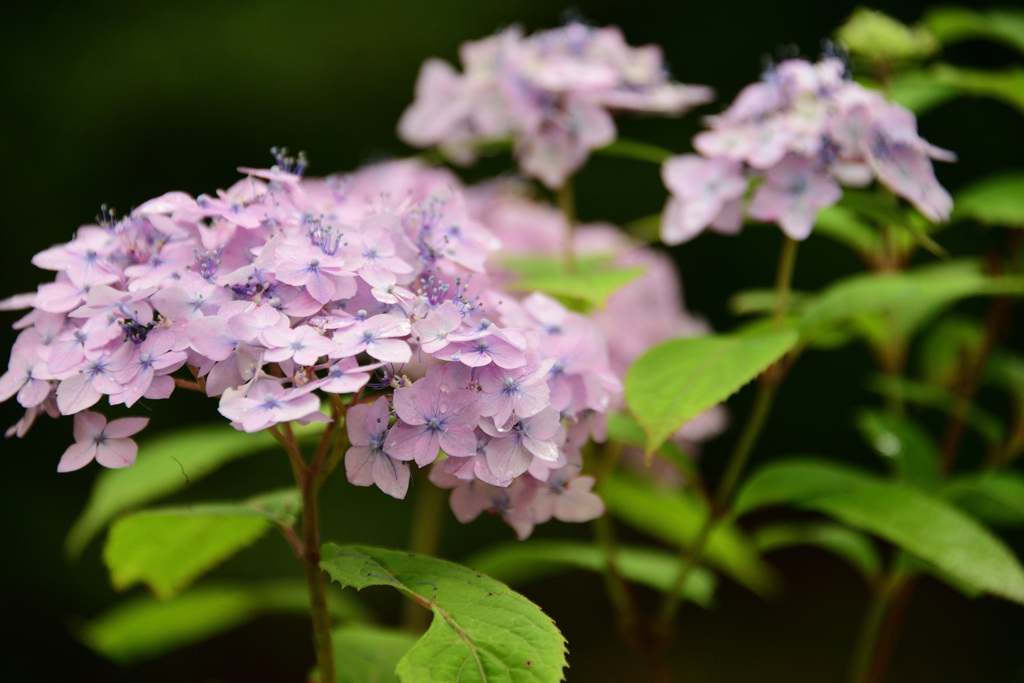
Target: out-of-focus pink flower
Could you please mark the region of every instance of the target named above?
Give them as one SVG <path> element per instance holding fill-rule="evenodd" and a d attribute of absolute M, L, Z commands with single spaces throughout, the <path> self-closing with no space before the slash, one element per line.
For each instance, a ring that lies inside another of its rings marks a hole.
<path fill-rule="evenodd" d="M 614 142 L 616 132 L 610 111 L 632 111 L 676 115 L 713 99 L 711 88 L 671 82 L 659 47 L 651 45 L 637 48 L 628 45 L 617 27 L 595 28 L 572 21 L 562 27 L 525 36 L 519 27 L 511 27 L 496 35 L 461 46 L 462 75 L 437 58 L 424 62 L 416 87 L 415 100 L 402 116 L 398 128 L 399 136 L 416 147 L 439 145 L 456 159 L 472 160 L 475 145 L 494 139 L 512 137 L 521 170 L 553 189 L 560 186 L 588 160 L 591 151 Z"/>

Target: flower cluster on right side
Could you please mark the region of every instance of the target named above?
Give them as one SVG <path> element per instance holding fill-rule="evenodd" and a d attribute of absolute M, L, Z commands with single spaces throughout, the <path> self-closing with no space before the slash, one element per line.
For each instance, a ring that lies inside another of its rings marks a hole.
<path fill-rule="evenodd" d="M 936 179 L 931 160 L 954 161 L 955 155 L 920 138 L 914 113 L 847 78 L 845 62 L 837 57 L 826 57 L 814 64 L 802 59 L 787 59 L 768 69 L 760 81 L 745 87 L 726 111 L 706 119 L 710 129 L 697 133 L 692 142 L 698 153 L 673 156 L 662 165 L 662 177 L 671 195 L 664 210 L 661 237 L 669 245 L 687 242 L 708 227 L 725 235 L 739 232 L 745 214 L 758 221 L 776 222 L 790 239 L 803 240 L 811 233 L 818 211 L 838 203 L 844 187 L 865 187 L 875 179 L 906 200 L 933 222 L 946 221 L 953 206 L 951 197 Z M 752 181 L 756 186 L 748 201 L 746 197 Z"/>

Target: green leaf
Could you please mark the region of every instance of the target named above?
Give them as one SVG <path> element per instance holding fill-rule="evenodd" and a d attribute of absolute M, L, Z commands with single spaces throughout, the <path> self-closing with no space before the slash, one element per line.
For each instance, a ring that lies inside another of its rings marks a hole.
<path fill-rule="evenodd" d="M 626 376 L 625 395 L 627 406 L 647 434 L 646 452 L 652 453 L 690 419 L 725 400 L 783 356 L 795 345 L 798 335 L 792 330 L 764 330 L 757 334 L 715 335 L 670 340 L 651 349 L 633 363 Z"/>
<path fill-rule="evenodd" d="M 944 490 L 945 497 L 959 507 L 985 522 L 994 526 L 1019 526 L 1024 524 L 1024 476 L 1017 472 L 1008 470 L 996 471 L 957 476 L 952 479 Z"/>
<path fill-rule="evenodd" d="M 398 675 L 404 683 L 449 683 L 535 681 L 539 683 L 561 681 L 565 665 L 565 640 L 553 622 L 535 605 L 503 584 L 471 569 L 446 561 L 406 552 L 362 546 L 341 546 L 327 543 L 323 548 L 321 566 L 337 582 L 360 589 L 370 586 L 390 586 L 434 612 L 434 618 L 427 632 L 398 663 Z"/>
<path fill-rule="evenodd" d="M 836 205 L 819 211 L 815 224 L 814 230 L 816 234 L 821 234 L 845 245 L 857 253 L 867 258 L 872 258 L 881 248 L 881 242 L 877 230 L 860 219 L 854 211 L 842 205 Z"/>
<path fill-rule="evenodd" d="M 613 413 L 608 415 L 607 436 L 609 440 L 642 449 L 646 446 L 646 435 L 633 417 L 625 413 Z M 693 456 L 685 452 L 671 441 L 667 441 L 655 452 L 658 456 L 675 467 L 690 481 L 700 481 L 700 473 L 695 464 Z"/>
<path fill-rule="evenodd" d="M 1019 355 L 1002 349 L 997 349 L 991 356 L 986 371 L 986 383 L 1001 387 L 1011 395 L 1020 405 L 1024 405 L 1024 356 Z"/>
<path fill-rule="evenodd" d="M 908 254 L 915 243 L 943 259 L 948 259 L 948 253 L 929 236 L 928 230 L 935 227 L 917 212 L 904 209 L 894 195 L 884 190 L 875 191 L 847 190 L 841 200 L 840 209 L 849 209 L 880 224 L 896 229 L 890 232 L 890 248 L 902 254 Z M 853 227 L 848 223 L 843 226 L 848 231 Z M 875 232 L 875 242 L 879 239 Z"/>
<path fill-rule="evenodd" d="M 822 461 L 793 460 L 773 464 L 759 470 L 750 477 L 738 496 L 734 512 L 739 515 L 767 505 L 784 504 L 825 513 L 852 527 L 877 535 L 899 546 L 957 580 L 1013 601 L 1024 603 L 1024 569 L 1010 550 L 984 527 L 945 501 L 898 483 L 886 481 L 852 468 Z"/>
<path fill-rule="evenodd" d="M 104 560 L 110 569 L 113 585 L 120 591 L 140 582 L 148 585 L 159 598 L 168 599 L 183 590 L 197 578 L 232 555 L 256 541 L 273 525 L 288 526 L 293 522 L 300 506 L 298 491 L 288 490 L 259 497 L 243 503 L 203 504 L 179 508 L 143 511 L 122 517 L 112 525 L 104 551 Z"/>
<path fill-rule="evenodd" d="M 975 183 L 958 193 L 955 198 L 952 220 L 973 220 L 984 224 L 1005 227 L 1024 228 L 1024 172 L 1017 171 L 989 177 Z"/>
<path fill-rule="evenodd" d="M 182 647 L 204 640 L 231 629 L 263 614 L 278 613 L 305 615 L 309 609 L 308 590 L 303 580 L 284 579 L 247 584 L 225 583 L 209 583 L 198 586 L 172 600 L 159 600 L 150 595 L 142 595 L 123 601 L 86 625 L 81 632 L 82 641 L 105 657 L 123 664 L 128 664 L 153 658 Z M 361 606 L 336 590 L 328 594 L 328 605 L 334 617 L 346 619 L 365 619 L 366 615 Z"/>
<path fill-rule="evenodd" d="M 98 476 L 89 500 L 83 512 L 72 527 L 66 540 L 65 549 L 70 556 L 77 557 L 93 537 L 118 514 L 181 490 L 191 482 L 198 481 L 229 462 L 273 447 L 276 443 L 268 433 L 248 434 L 234 430 L 227 423 L 194 427 L 140 443 L 139 456 L 135 464 L 129 468 L 103 470 Z"/>
<path fill-rule="evenodd" d="M 572 270 L 568 269 L 562 258 L 533 255 L 526 257 L 508 257 L 503 260 L 504 265 L 518 274 L 519 278 L 509 286 L 513 290 L 526 292 L 539 291 L 561 299 L 566 299 L 583 305 L 584 309 L 603 307 L 609 296 L 644 273 L 644 267 L 620 267 L 611 265 L 611 255 L 590 255 L 578 257 Z"/>
<path fill-rule="evenodd" d="M 509 584 L 516 584 L 551 575 L 573 567 L 604 574 L 607 566 L 604 550 L 595 544 L 565 540 L 551 541 L 535 541 L 521 542 L 515 541 L 492 546 L 466 559 L 465 564 Z M 665 592 L 670 590 L 678 572 L 680 563 L 678 555 L 658 549 L 618 545 L 615 551 L 617 569 L 624 579 Z M 715 575 L 701 567 L 695 567 L 689 578 L 684 593 L 686 598 L 706 608 L 711 606 L 715 585 Z"/>
<path fill-rule="evenodd" d="M 652 144 L 641 141 L 621 138 L 617 138 L 614 142 L 602 148 L 595 150 L 595 154 L 616 157 L 661 164 L 675 153 Z"/>
<path fill-rule="evenodd" d="M 936 107 L 956 97 L 959 93 L 959 89 L 950 85 L 941 83 L 936 80 L 929 70 L 920 69 L 900 71 L 891 77 L 888 90 L 893 100 L 914 112 L 919 116 Z"/>
<path fill-rule="evenodd" d="M 887 375 L 874 375 L 868 383 L 867 388 L 888 397 L 935 409 L 949 415 L 954 413 L 957 400 L 955 395 L 950 391 L 938 386 Z M 998 445 L 1003 443 L 1005 435 L 1001 421 L 975 404 L 971 404 L 964 418 L 966 423 L 970 426 L 991 445 Z"/>
<path fill-rule="evenodd" d="M 810 523 L 780 523 L 758 529 L 754 536 L 754 540 L 759 550 L 763 553 L 794 546 L 814 546 L 829 552 L 846 561 L 861 573 L 869 582 L 880 574 L 881 565 L 876 548 L 869 538 L 857 531 L 831 522 L 812 522 Z"/>
<path fill-rule="evenodd" d="M 916 329 L 943 309 L 964 298 L 981 295 L 1024 294 L 1024 278 L 1013 276 L 989 276 L 984 273 L 980 263 L 971 258 L 932 264 L 901 273 L 877 273 L 859 274 L 841 280 L 807 303 L 799 324 L 802 335 L 809 340 L 838 326 L 852 326 L 871 341 L 882 344 L 892 343 L 891 335 L 904 342 L 908 341 Z"/>
<path fill-rule="evenodd" d="M 961 96 L 985 97 L 995 99 L 1024 112 L 1024 68 L 1013 67 L 1000 71 L 962 68 L 946 64 L 936 64 L 928 72 L 938 85 L 953 89 Z"/>
<path fill-rule="evenodd" d="M 362 624 L 352 624 L 334 630 L 331 635 L 335 666 L 335 683 L 400 683 L 396 669 L 399 661 L 416 643 L 420 636 L 401 630 L 384 628 Z M 308 680 L 320 681 L 318 669 L 314 668 Z"/>
<path fill-rule="evenodd" d="M 981 322 L 973 318 L 954 313 L 945 316 L 925 335 L 917 356 L 921 376 L 926 382 L 947 388 L 953 387 L 965 377 L 965 373 L 973 371 L 979 359 L 985 343 L 985 329 Z"/>
<path fill-rule="evenodd" d="M 992 98 L 1024 112 L 1024 68 L 1015 66 L 1001 71 L 963 68 L 947 64 L 939 63 L 927 69 L 905 72 L 894 77 L 890 85 L 893 98 L 919 115 L 953 98 L 967 96 Z"/>
<path fill-rule="evenodd" d="M 777 292 L 772 288 L 758 288 L 738 291 L 729 298 L 728 305 L 729 309 L 736 315 L 760 315 L 771 314 L 776 310 Z M 798 312 L 808 297 L 807 293 L 793 290 L 788 293 L 788 307 L 791 312 Z"/>
<path fill-rule="evenodd" d="M 928 491 L 937 490 L 942 478 L 941 457 L 936 444 L 927 431 L 909 418 L 896 416 L 877 410 L 863 410 L 858 417 L 857 426 L 862 436 L 877 453 L 883 457 L 901 480 L 910 485 Z"/>
<path fill-rule="evenodd" d="M 598 492 L 610 514 L 641 531 L 676 547 L 688 547 L 692 545 L 707 517 L 707 507 L 686 492 L 657 488 L 649 482 L 613 472 L 603 479 Z M 704 562 L 714 566 L 759 595 L 769 596 L 777 589 L 778 580 L 773 570 L 761 560 L 752 542 L 736 527 L 725 520 L 718 524 L 708 540 L 704 555 Z"/>
<path fill-rule="evenodd" d="M 923 23 L 941 42 L 946 45 L 961 41 L 981 38 L 1003 43 L 1024 53 L 1024 11 L 1007 9 L 992 9 L 981 13 L 961 7 L 950 7 L 931 8 L 924 16 Z"/>
<path fill-rule="evenodd" d="M 874 62 L 891 63 L 923 59 L 935 53 L 939 48 L 939 43 L 929 31 L 921 27 L 910 27 L 881 12 L 860 7 L 856 9 L 837 32 L 837 37 L 853 55 Z"/>

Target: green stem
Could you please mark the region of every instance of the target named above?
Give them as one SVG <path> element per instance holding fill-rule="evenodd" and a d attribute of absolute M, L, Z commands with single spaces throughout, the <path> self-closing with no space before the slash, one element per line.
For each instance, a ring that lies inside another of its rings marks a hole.
<path fill-rule="evenodd" d="M 781 251 L 777 270 L 775 286 L 776 299 L 773 319 L 776 327 L 781 327 L 788 312 L 789 298 L 798 242 L 792 238 L 786 237 Z"/>
<path fill-rule="evenodd" d="M 732 496 L 765 423 L 782 377 L 781 363 L 763 372 L 758 384 L 758 392 L 753 406 L 742 431 L 727 462 L 726 470 L 719 484 L 708 514 L 690 547 L 681 549 L 680 568 L 669 590 L 663 598 L 656 628 L 666 642 L 679 606 L 680 598 L 690 575 L 701 559 L 715 527 L 729 512 Z M 795 262 L 797 242 L 787 236 L 780 253 L 775 285 L 776 306 L 773 316 L 776 328 L 783 326 L 788 310 L 789 294 Z"/>
<path fill-rule="evenodd" d="M 574 193 L 572 179 L 568 178 L 557 193 L 557 201 L 566 223 L 565 241 L 563 247 L 563 257 L 567 272 L 574 272 L 576 267 L 575 257 L 574 236 L 577 219 L 576 214 Z"/>
<path fill-rule="evenodd" d="M 303 520 L 303 544 L 304 550 L 302 559 L 305 570 L 313 625 L 315 650 L 321 683 L 333 683 L 335 679 L 331 632 L 331 623 L 326 597 L 326 583 L 323 572 L 320 567 L 320 542 L 318 503 L 318 489 L 315 476 L 307 476 L 302 486 Z"/>
<path fill-rule="evenodd" d="M 413 523 L 410 541 L 410 552 L 432 556 L 438 556 L 447 491 L 438 487 L 428 480 L 425 470 L 419 470 L 416 474 L 417 482 L 414 513 L 412 517 Z M 402 624 L 406 630 L 423 633 L 429 626 L 432 613 L 415 601 L 405 599 L 403 603 Z"/>
<path fill-rule="evenodd" d="M 907 575 L 897 569 L 892 571 L 880 590 L 876 592 L 864 620 L 851 670 L 850 683 L 880 683 L 883 679 L 900 631 L 915 584 L 915 575 Z M 899 563 L 898 555 L 893 561 Z"/>
<path fill-rule="evenodd" d="M 313 463 L 307 466 L 302 456 L 290 424 L 285 422 L 282 430 L 272 427 L 268 430 L 281 444 L 288 454 L 302 499 L 302 529 L 301 544 L 296 550 L 305 572 L 312 620 L 315 652 L 321 683 L 335 682 L 333 654 L 331 638 L 331 622 L 326 597 L 326 581 L 319 565 L 321 545 L 319 527 L 318 494 L 322 479 L 318 472 L 327 451 L 327 441 L 334 433 L 336 427 L 325 434 L 317 448 Z"/>

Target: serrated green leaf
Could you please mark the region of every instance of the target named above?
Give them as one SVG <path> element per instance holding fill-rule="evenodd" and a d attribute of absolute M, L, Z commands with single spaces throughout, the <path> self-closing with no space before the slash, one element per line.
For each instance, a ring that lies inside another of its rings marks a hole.
<path fill-rule="evenodd" d="M 877 535 L 899 546 L 957 580 L 1013 601 L 1024 603 L 1024 569 L 1010 550 L 988 530 L 944 500 L 898 483 L 887 481 L 849 467 L 816 460 L 792 460 L 769 465 L 754 473 L 740 491 L 734 508 L 737 515 L 768 505 L 784 504 L 825 513 L 852 527 Z"/>
<path fill-rule="evenodd" d="M 572 568 L 584 569 L 603 574 L 607 566 L 604 550 L 595 544 L 565 540 L 553 541 L 535 541 L 521 542 L 515 541 L 492 546 L 466 559 L 465 564 L 493 577 L 513 585 L 548 576 Z M 670 590 L 678 572 L 680 563 L 678 555 L 658 549 L 618 545 L 615 550 L 617 569 L 624 579 L 665 592 Z M 706 608 L 711 606 L 715 585 L 715 576 L 702 567 L 695 567 L 684 590 L 684 597 Z"/>
<path fill-rule="evenodd" d="M 1019 526 L 1024 524 L 1024 476 L 1017 472 L 1009 470 L 996 471 L 956 476 L 948 483 L 943 492 L 947 499 L 979 519 L 994 526 Z"/>
<path fill-rule="evenodd" d="M 331 635 L 334 658 L 336 683 L 396 683 L 400 681 L 396 669 L 399 661 L 416 643 L 419 637 L 407 631 L 379 627 L 362 624 L 354 624 L 335 629 Z M 318 669 L 314 668 L 309 677 L 310 681 L 320 681 Z"/>
<path fill-rule="evenodd" d="M 599 493 L 609 513 L 624 522 L 645 533 L 677 547 L 688 547 L 692 545 L 707 517 L 707 507 L 685 492 L 659 488 L 646 481 L 613 472 L 600 482 Z M 769 596 L 777 589 L 778 580 L 773 570 L 761 560 L 754 545 L 738 528 L 724 520 L 716 526 L 709 539 L 704 554 L 705 563 L 714 566 L 759 595 Z"/>
<path fill-rule="evenodd" d="M 584 308 L 603 308 L 608 298 L 618 290 L 644 273 L 644 267 L 619 267 L 612 264 L 610 255 L 588 255 L 577 258 L 573 269 L 568 268 L 562 258 L 537 255 L 504 258 L 503 264 L 519 276 L 509 287 L 516 291 L 539 291 L 554 297 L 584 304 Z"/>
<path fill-rule="evenodd" d="M 103 554 L 115 588 L 125 590 L 138 582 L 147 584 L 159 598 L 168 599 L 184 589 L 200 576 L 255 541 L 274 525 L 286 525 L 291 523 L 300 506 L 298 491 L 290 490 L 259 497 L 243 503 L 202 504 L 185 507 L 143 511 L 122 517 L 112 525 Z"/>
<path fill-rule="evenodd" d="M 541 683 L 562 681 L 565 665 L 565 640 L 552 621 L 535 605 L 503 584 L 480 573 L 457 564 L 412 553 L 362 546 L 341 546 L 327 543 L 323 548 L 321 566 L 337 582 L 360 589 L 370 586 L 388 586 L 415 600 L 435 614 L 427 632 L 399 662 L 398 673 L 403 683 L 479 683 L 534 681 Z"/>
<path fill-rule="evenodd" d="M 284 579 L 252 583 L 209 583 L 198 586 L 172 600 L 164 601 L 149 595 L 142 595 L 123 601 L 87 624 L 82 630 L 81 637 L 86 644 L 107 658 L 125 664 L 146 660 L 217 635 L 263 614 L 278 613 L 307 614 L 309 609 L 308 590 L 303 580 Z M 328 606 L 332 614 L 338 619 L 366 619 L 363 608 L 336 590 L 328 593 Z"/>
<path fill-rule="evenodd" d="M 277 443 L 267 432 L 249 434 L 237 431 L 226 424 L 214 424 L 178 430 L 173 434 L 142 441 L 139 448 L 139 457 L 132 467 L 121 469 L 106 469 L 99 474 L 85 508 L 72 527 L 65 542 L 65 550 L 71 557 L 77 557 L 93 537 L 117 515 L 171 494 L 207 476 L 231 461 L 275 447 Z"/>
<path fill-rule="evenodd" d="M 760 528 L 754 533 L 754 542 L 762 553 L 794 546 L 814 546 L 827 551 L 846 561 L 870 581 L 879 575 L 881 565 L 876 548 L 868 537 L 852 529 L 830 522 L 811 522 L 809 523 L 782 523 Z"/>
<path fill-rule="evenodd" d="M 937 490 L 942 478 L 941 457 L 936 444 L 928 432 L 909 418 L 897 416 L 877 410 L 863 410 L 858 417 L 857 426 L 862 436 L 896 473 L 898 478 L 908 484 L 927 491 Z"/>
<path fill-rule="evenodd" d="M 670 340 L 651 349 L 634 362 L 627 373 L 625 384 L 625 397 L 628 408 L 647 434 L 646 452 L 652 453 L 686 422 L 732 395 L 792 349 L 798 339 L 795 330 L 764 330 L 756 334 L 714 335 Z"/>
<path fill-rule="evenodd" d="M 604 147 L 594 150 L 594 154 L 623 158 L 660 164 L 675 154 L 670 151 L 652 144 L 641 141 L 621 138 L 617 138 L 614 142 Z"/>
<path fill-rule="evenodd" d="M 944 45 L 967 40 L 981 38 L 1003 43 L 1024 53 L 1024 11 L 1008 9 L 992 9 L 982 12 L 978 12 L 962 7 L 949 6 L 933 8 L 926 13 L 922 22 Z"/>
<path fill-rule="evenodd" d="M 1019 171 L 989 177 L 974 183 L 955 195 L 952 220 L 974 220 L 984 224 L 1005 227 L 1024 228 L 1024 173 Z"/>

